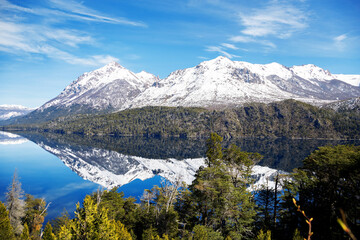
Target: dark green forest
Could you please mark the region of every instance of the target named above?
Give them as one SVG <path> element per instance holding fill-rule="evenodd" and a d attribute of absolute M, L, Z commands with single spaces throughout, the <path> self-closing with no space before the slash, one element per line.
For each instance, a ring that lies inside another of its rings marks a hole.
<path fill-rule="evenodd" d="M 320 108 L 294 100 L 286 100 L 279 102 L 267 104 L 257 103 L 247 104 L 242 107 L 219 110 L 212 110 L 200 108 L 170 107 L 147 107 L 136 109 L 131 109 L 111 114 L 97 115 L 75 115 L 59 118 L 44 123 L 21 125 L 12 125 L 0 127 L 0 129 L 8 131 L 16 131 L 20 130 L 68 134 L 95 135 L 131 136 L 164 137 L 172 136 L 181 137 L 207 137 L 213 131 L 226 138 L 257 137 L 266 137 L 277 138 L 281 137 L 292 138 L 360 139 L 360 112 L 355 110 L 337 112 L 331 109 Z"/>
<path fill-rule="evenodd" d="M 251 167 L 263 157 L 259 153 L 244 152 L 237 145 L 228 145 L 225 149 L 222 144 L 223 138 L 213 132 L 206 143 L 206 165 L 198 170 L 194 181 L 188 186 L 179 181 L 171 183 L 164 181 L 160 185 L 144 191 L 140 202 L 133 198 L 125 198 L 117 189 L 98 191 L 86 196 L 82 204 L 77 204 L 74 218 L 65 212 L 59 217 L 48 222 L 44 228 L 43 223 L 49 206 L 44 199 L 37 199 L 30 195 L 23 196 L 21 185 L 15 174 L 4 204 L 0 203 L 0 239 L 195 239 L 255 239 L 259 240 L 278 239 L 353 239 L 360 234 L 360 206 L 359 202 L 360 190 L 360 146 L 342 145 L 321 147 L 304 159 L 302 167 L 289 174 L 275 176 L 275 189 L 266 184 L 260 188 L 248 190 L 254 181 L 251 176 Z"/>

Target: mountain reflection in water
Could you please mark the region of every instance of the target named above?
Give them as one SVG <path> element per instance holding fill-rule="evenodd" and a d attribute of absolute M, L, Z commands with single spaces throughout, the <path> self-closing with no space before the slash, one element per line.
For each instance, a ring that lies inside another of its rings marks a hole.
<path fill-rule="evenodd" d="M 115 137 L 73 135 L 20 133 L 23 136 L 60 158 L 66 166 L 83 178 L 99 184 L 107 188 L 126 185 L 135 179 L 145 180 L 158 175 L 171 181 L 178 179 L 190 184 L 194 177 L 196 170 L 203 164 L 206 150 L 206 139 L 157 138 Z M 279 139 L 235 139 L 223 142 L 224 147 L 235 143 L 244 151 L 261 153 L 264 157 L 255 169 L 254 177 L 258 180 L 258 184 L 262 183 L 266 177 L 270 178 L 276 174 L 277 170 L 289 172 L 293 169 L 301 166 L 302 160 L 319 146 L 342 144 L 359 144 L 359 141 L 301 140 Z"/>

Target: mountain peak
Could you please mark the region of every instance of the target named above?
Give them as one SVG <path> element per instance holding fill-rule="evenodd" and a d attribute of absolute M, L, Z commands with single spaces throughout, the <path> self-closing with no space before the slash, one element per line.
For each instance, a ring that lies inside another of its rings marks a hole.
<path fill-rule="evenodd" d="M 212 60 L 209 61 L 213 61 L 217 63 L 225 63 L 234 62 L 228 58 L 224 56 L 218 56 L 218 57 Z"/>
<path fill-rule="evenodd" d="M 297 75 L 305 79 L 311 79 L 330 80 L 334 78 L 334 77 L 329 71 L 317 66 L 313 64 L 307 64 L 305 65 L 295 66 L 291 67 L 292 71 Z"/>
<path fill-rule="evenodd" d="M 103 67 L 99 69 L 103 69 L 107 68 L 105 69 L 110 68 L 124 68 L 124 67 L 120 65 L 120 64 L 115 61 L 113 61 L 109 63 L 104 66 L 105 67 Z"/>
<path fill-rule="evenodd" d="M 198 65 L 202 65 L 213 66 L 226 65 L 233 64 L 234 62 L 228 58 L 224 56 L 219 56 L 214 59 L 202 62 Z"/>

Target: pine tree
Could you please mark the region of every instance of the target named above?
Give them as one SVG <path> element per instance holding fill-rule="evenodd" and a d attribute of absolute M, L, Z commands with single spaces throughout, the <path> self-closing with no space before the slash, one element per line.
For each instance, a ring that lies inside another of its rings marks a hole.
<path fill-rule="evenodd" d="M 6 239 L 11 240 L 15 239 L 15 237 L 12 226 L 11 226 L 9 217 L 8 216 L 8 212 L 6 209 L 4 204 L 0 201 L 0 239 Z"/>
<path fill-rule="evenodd" d="M 24 207 L 24 203 L 23 199 L 24 193 L 21 187 L 21 184 L 18 179 L 17 172 L 15 169 L 12 182 L 8 189 L 8 191 L 6 194 L 6 206 L 9 213 L 9 216 L 10 222 L 13 228 L 16 235 L 20 235 L 21 234 L 23 229 L 22 220 L 25 214 Z"/>

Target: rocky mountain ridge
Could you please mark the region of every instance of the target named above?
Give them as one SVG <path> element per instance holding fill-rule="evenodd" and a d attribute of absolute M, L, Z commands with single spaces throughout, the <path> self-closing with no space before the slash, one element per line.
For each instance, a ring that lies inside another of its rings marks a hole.
<path fill-rule="evenodd" d="M 360 96 L 360 87 L 348 84 L 349 79 L 341 75 L 332 74 L 328 71 L 311 64 L 300 66 L 287 67 L 277 63 L 263 64 L 255 64 L 238 61 L 233 61 L 225 57 L 218 57 L 212 60 L 205 61 L 194 67 L 175 71 L 162 80 L 152 74 L 146 72 L 134 73 L 115 62 L 110 63 L 102 68 L 84 74 L 68 86 L 56 97 L 46 103 L 23 119 L 14 123 L 42 122 L 54 119 L 58 117 L 78 114 L 105 113 L 120 111 L 125 109 L 149 106 L 196 107 L 215 108 L 215 109 L 241 106 L 246 103 L 255 102 L 267 103 L 289 99 L 293 99 L 319 106 L 328 103 Z"/>

